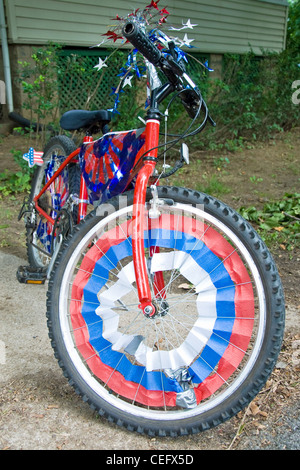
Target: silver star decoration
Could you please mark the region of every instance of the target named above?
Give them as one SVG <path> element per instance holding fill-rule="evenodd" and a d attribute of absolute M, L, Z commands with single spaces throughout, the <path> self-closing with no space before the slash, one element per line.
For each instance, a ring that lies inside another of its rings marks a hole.
<path fill-rule="evenodd" d="M 194 42 L 194 39 L 188 39 L 187 33 L 186 35 L 185 33 L 183 40 L 181 41 L 182 43 L 182 45 L 187 45 L 185 46 L 191 47 L 190 44 L 193 40 Z"/>
<path fill-rule="evenodd" d="M 128 86 L 132 87 L 131 81 L 133 77 L 134 76 L 126 76 L 126 77 L 123 84 L 122 88 L 123 88 L 127 85 L 130 85 Z"/>
<path fill-rule="evenodd" d="M 199 26 L 196 24 L 191 24 L 191 20 L 189 18 L 188 21 L 185 23 L 183 23 L 183 26 L 190 29 L 193 29 L 194 26 Z"/>
<path fill-rule="evenodd" d="M 178 28 L 172 27 L 168 29 L 173 30 L 180 31 L 187 28 L 192 29 L 193 29 L 194 26 L 197 26 L 197 24 L 191 24 L 191 20 L 189 18 L 186 23 L 183 23 L 183 20 L 182 22 L 183 26 L 180 28 Z"/>
<path fill-rule="evenodd" d="M 99 59 L 99 63 L 95 66 L 93 67 L 95 68 L 99 71 L 100 70 L 104 67 L 108 67 L 107 66 L 105 63 L 106 58 L 104 61 L 100 58 Z"/>

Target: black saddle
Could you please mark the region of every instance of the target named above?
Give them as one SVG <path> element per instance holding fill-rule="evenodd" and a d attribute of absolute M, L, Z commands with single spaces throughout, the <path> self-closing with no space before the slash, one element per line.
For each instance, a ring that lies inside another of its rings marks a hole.
<path fill-rule="evenodd" d="M 104 133 L 109 131 L 105 127 L 111 120 L 111 113 L 106 110 L 86 111 L 88 110 L 70 110 L 63 114 L 60 120 L 60 125 L 63 129 L 67 130 L 72 131 L 80 129 L 88 129 L 95 133 L 95 129 L 101 129 Z"/>

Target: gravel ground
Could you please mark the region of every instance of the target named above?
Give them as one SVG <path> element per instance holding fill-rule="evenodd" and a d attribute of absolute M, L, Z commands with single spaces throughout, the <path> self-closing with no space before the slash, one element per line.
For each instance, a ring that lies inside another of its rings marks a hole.
<path fill-rule="evenodd" d="M 297 402 L 292 405 L 287 407 L 278 421 L 272 422 L 272 428 L 268 427 L 268 429 L 261 431 L 259 437 L 246 439 L 243 446 L 244 449 L 255 450 L 260 450 L 263 442 L 264 450 L 300 450 L 300 403 Z"/>

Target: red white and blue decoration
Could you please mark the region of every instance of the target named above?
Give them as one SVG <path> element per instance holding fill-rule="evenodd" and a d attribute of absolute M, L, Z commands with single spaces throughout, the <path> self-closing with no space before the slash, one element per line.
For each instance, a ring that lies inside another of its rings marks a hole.
<path fill-rule="evenodd" d="M 180 33 L 186 30 L 191 30 L 198 25 L 194 23 L 189 19 L 185 21 L 182 20 L 182 24 L 177 26 L 169 26 L 168 21 L 169 11 L 165 8 L 160 8 L 158 5 L 160 0 L 153 1 L 143 9 L 138 8 L 124 17 L 117 15 L 111 19 L 117 23 L 109 26 L 109 30 L 104 34 L 105 38 L 96 47 L 105 46 L 110 40 L 117 44 L 120 49 L 127 42 L 122 35 L 122 27 L 128 19 L 133 19 L 140 24 L 144 31 L 148 34 L 151 41 L 165 54 L 169 53 L 168 43 L 171 41 L 175 44 L 175 50 L 177 54 L 177 61 L 183 60 L 188 63 L 188 55 L 191 59 L 195 58 L 182 49 L 184 47 L 188 49 L 194 47 L 191 43 L 195 40 L 190 38 L 185 31 L 183 38 L 171 35 L 174 33 Z M 118 110 L 119 96 L 126 86 L 132 87 L 132 79 L 135 77 L 139 79 L 147 76 L 145 73 L 146 69 L 144 59 L 139 53 L 137 49 L 133 49 L 128 55 L 126 63 L 121 67 L 119 75 L 120 81 L 117 87 L 112 88 L 115 100 L 113 108 L 109 110 L 114 114 L 119 114 Z M 106 67 L 110 57 L 109 55 L 105 60 L 99 58 L 99 62 L 93 67 L 99 71 Z M 209 66 L 207 60 L 203 63 L 197 60 L 209 72 L 214 71 Z M 148 105 L 148 101 L 146 100 L 145 109 Z"/>
<path fill-rule="evenodd" d="M 121 396 L 150 407 L 194 407 L 217 391 L 236 370 L 243 359 L 251 337 L 254 321 L 254 298 L 253 289 L 246 267 L 238 254 L 222 235 L 210 226 L 183 216 L 179 222 L 177 216 L 163 214 L 151 227 L 151 232 L 145 231 L 144 240 L 146 251 L 151 247 L 159 247 L 161 251 L 154 254 L 151 261 L 151 273 L 163 271 L 178 272 L 193 288 L 193 292 L 184 295 L 194 307 L 194 315 L 183 315 L 177 303 L 184 305 L 177 295 L 168 296 L 169 305 L 167 314 L 158 318 L 157 323 L 133 312 L 132 326 L 126 325 L 122 327 L 123 317 L 128 315 L 138 301 L 136 295 L 134 266 L 131 260 L 132 247 L 131 221 L 126 221 L 110 230 L 97 240 L 87 252 L 73 281 L 70 305 L 70 314 L 76 345 L 90 370 L 113 391 Z M 163 345 L 157 336 L 156 341 L 147 341 L 148 332 L 155 330 L 164 336 L 174 329 L 174 324 L 185 324 L 186 333 Z M 178 225 L 186 227 L 178 238 Z M 186 387 L 189 382 L 193 387 Z"/>
<path fill-rule="evenodd" d="M 132 131 L 113 132 L 105 135 L 94 142 L 90 143 L 84 143 L 81 148 L 79 160 L 81 171 L 88 189 L 91 204 L 97 201 L 102 203 L 113 197 L 123 192 L 128 185 L 132 168 L 140 152 L 143 148 L 145 141 L 145 134 L 139 130 L 130 130 Z"/>
<path fill-rule="evenodd" d="M 31 168 L 35 165 L 42 166 L 44 162 L 43 161 L 42 156 L 43 158 L 43 152 L 35 151 L 31 146 L 29 150 L 29 151 L 23 155 L 23 159 L 27 161 L 30 168 Z"/>

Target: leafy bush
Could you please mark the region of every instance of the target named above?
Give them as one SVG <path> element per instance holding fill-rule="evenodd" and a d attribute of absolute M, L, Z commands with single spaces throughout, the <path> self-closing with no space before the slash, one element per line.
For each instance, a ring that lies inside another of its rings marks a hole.
<path fill-rule="evenodd" d="M 7 196 L 12 194 L 16 194 L 25 192 L 29 193 L 30 191 L 31 183 L 30 185 L 31 180 L 31 176 L 28 172 L 24 172 L 20 170 L 16 172 L 8 171 L 10 170 L 6 170 L 0 174 L 0 196 Z"/>
<path fill-rule="evenodd" d="M 224 55 L 224 72 L 223 79 L 215 81 L 208 92 L 209 109 L 212 116 L 217 123 L 217 128 L 205 133 L 204 144 L 208 145 L 210 141 L 216 144 L 225 144 L 229 141 L 243 145 L 243 140 L 259 140 L 272 137 L 276 132 L 289 129 L 298 124 L 300 119 L 300 107 L 295 105 L 292 101 L 292 84 L 299 76 L 300 53 L 293 50 L 286 50 L 281 53 L 266 53 L 260 58 L 251 53 L 243 55 Z"/>
<path fill-rule="evenodd" d="M 291 50 L 292 49 L 299 51 L 300 47 L 300 0 L 289 0 L 290 5 L 289 6 L 289 13 L 287 27 L 287 48 Z"/>
<path fill-rule="evenodd" d="M 291 250 L 296 247 L 300 247 L 300 193 L 286 193 L 284 197 L 279 201 L 275 201 L 265 204 L 263 208 L 259 210 L 254 206 L 240 208 L 241 215 L 247 220 L 257 225 L 258 230 L 267 243 L 272 243 L 277 242 L 284 249 Z"/>
<path fill-rule="evenodd" d="M 19 78 L 26 98 L 23 103 L 23 108 L 28 111 L 31 124 L 35 123 L 38 129 L 41 128 L 42 141 L 45 142 L 45 124 L 57 125 L 58 111 L 58 106 L 59 100 L 57 92 L 57 84 L 58 52 L 62 46 L 55 44 L 49 44 L 47 48 L 43 47 L 35 48 L 31 57 L 31 61 L 19 61 L 20 69 L 19 74 Z"/>

